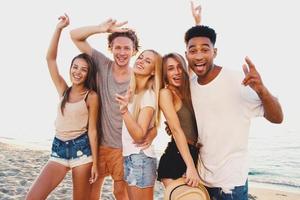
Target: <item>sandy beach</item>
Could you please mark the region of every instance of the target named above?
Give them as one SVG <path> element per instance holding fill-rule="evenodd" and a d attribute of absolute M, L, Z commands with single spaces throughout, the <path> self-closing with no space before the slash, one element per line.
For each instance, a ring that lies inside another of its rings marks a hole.
<path fill-rule="evenodd" d="M 7 144 L 0 142 L 0 200 L 20 200 L 24 199 L 27 192 L 32 183 L 37 176 L 44 165 L 47 161 L 49 156 L 49 151 L 41 150 L 35 150 L 23 146 Z M 258 188 L 251 188 L 251 185 L 249 191 L 250 192 L 249 199 L 256 200 L 300 200 L 300 193 L 295 193 L 283 191 Z M 69 172 L 68 174 L 61 184 L 52 192 L 48 198 L 50 200 L 61 200 L 72 199 L 72 190 L 71 175 Z M 103 187 L 101 199 L 106 200 L 114 199 L 111 188 L 112 180 L 107 178 Z M 158 181 L 155 187 L 155 200 L 163 200 L 163 187 Z"/>

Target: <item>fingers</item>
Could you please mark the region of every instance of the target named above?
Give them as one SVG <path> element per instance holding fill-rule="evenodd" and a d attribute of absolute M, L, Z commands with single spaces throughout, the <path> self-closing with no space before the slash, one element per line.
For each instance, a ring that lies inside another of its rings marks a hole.
<path fill-rule="evenodd" d="M 195 8 L 196 12 L 197 10 L 199 14 L 201 13 L 202 9 L 201 5 L 199 5 Z"/>
<path fill-rule="evenodd" d="M 186 184 L 192 187 L 194 187 L 198 186 L 199 182 L 195 179 L 186 177 L 185 182 Z"/>
<path fill-rule="evenodd" d="M 187 177 L 186 176 L 185 182 L 186 184 L 192 187 L 197 187 L 199 185 L 200 181 L 201 180 L 197 178 Z"/>
<path fill-rule="evenodd" d="M 144 150 L 150 147 L 151 145 L 152 144 L 148 142 L 144 142 L 144 143 L 137 145 L 142 148 L 140 149 L 143 150 Z"/>
<path fill-rule="evenodd" d="M 67 26 L 68 24 L 69 26 L 69 17 L 65 12 L 64 15 L 63 15 L 59 17 L 58 16 L 58 20 L 60 20 L 59 24 L 61 24 L 59 26 L 63 28 Z"/>
<path fill-rule="evenodd" d="M 193 13 L 194 11 L 194 2 L 192 1 L 190 1 L 191 9 Z"/>
<path fill-rule="evenodd" d="M 91 172 L 91 176 L 89 180 L 89 183 L 92 184 L 95 182 L 96 182 L 96 181 L 98 177 L 98 173 L 93 171 Z"/>
<path fill-rule="evenodd" d="M 248 66 L 245 64 L 242 65 L 242 66 L 244 74 L 247 75 L 249 73 Z"/>
<path fill-rule="evenodd" d="M 248 86 L 248 85 L 251 86 L 257 84 L 261 83 L 260 82 L 257 78 L 251 77 L 248 78 L 243 80 L 243 85 Z"/>
<path fill-rule="evenodd" d="M 116 94 L 116 98 L 115 99 L 119 104 L 123 105 L 127 105 L 128 103 L 128 97 L 126 96 L 121 96 L 123 95 Z"/>
<path fill-rule="evenodd" d="M 246 63 L 248 64 L 249 70 L 250 71 L 256 71 L 256 68 L 254 64 L 247 55 L 245 58 Z"/>
<path fill-rule="evenodd" d="M 127 21 L 123 21 L 125 22 L 116 23 L 115 26 L 117 27 L 121 27 L 129 22 Z"/>

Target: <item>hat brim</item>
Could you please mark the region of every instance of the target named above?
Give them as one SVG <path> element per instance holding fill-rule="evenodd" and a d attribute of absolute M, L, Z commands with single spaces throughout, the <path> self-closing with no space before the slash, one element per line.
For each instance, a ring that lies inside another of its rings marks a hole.
<path fill-rule="evenodd" d="M 204 185 L 200 184 L 199 185 L 198 187 L 191 187 L 186 184 L 184 178 L 179 178 L 177 179 L 172 181 L 166 188 L 164 194 L 164 200 L 172 200 L 176 198 L 181 198 L 185 197 L 188 198 L 188 196 L 192 196 L 196 195 L 197 196 L 199 195 L 203 198 L 198 200 L 210 200 L 209 194 Z"/>

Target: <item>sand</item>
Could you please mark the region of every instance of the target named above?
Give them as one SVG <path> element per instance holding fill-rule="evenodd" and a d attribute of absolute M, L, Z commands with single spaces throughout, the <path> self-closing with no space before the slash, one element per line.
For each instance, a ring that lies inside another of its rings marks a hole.
<path fill-rule="evenodd" d="M 30 148 L 22 146 L 7 144 L 0 142 L 0 200 L 20 200 L 24 199 L 29 188 L 34 180 L 39 174 L 40 171 L 47 161 L 49 157 L 49 151 L 41 150 L 34 150 Z M 283 191 L 258 188 L 250 188 L 250 199 L 261 200 L 300 200 L 300 194 Z M 65 200 L 72 199 L 72 190 L 71 173 L 70 172 L 60 184 L 48 197 L 49 200 Z M 114 199 L 112 192 L 112 180 L 108 177 L 105 181 L 102 191 L 101 200 L 109 200 Z M 163 187 L 158 181 L 155 186 L 155 200 L 163 200 Z"/>

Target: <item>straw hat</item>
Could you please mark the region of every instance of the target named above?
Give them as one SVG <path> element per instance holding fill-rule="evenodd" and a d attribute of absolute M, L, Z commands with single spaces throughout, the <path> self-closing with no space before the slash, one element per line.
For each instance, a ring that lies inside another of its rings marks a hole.
<path fill-rule="evenodd" d="M 200 183 L 198 187 L 191 187 L 186 184 L 184 180 L 186 180 L 183 178 L 178 178 L 170 183 L 166 188 L 164 195 L 164 200 L 210 200 L 209 194 L 208 193 L 205 187 L 201 184 Z"/>

